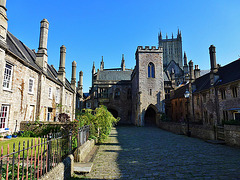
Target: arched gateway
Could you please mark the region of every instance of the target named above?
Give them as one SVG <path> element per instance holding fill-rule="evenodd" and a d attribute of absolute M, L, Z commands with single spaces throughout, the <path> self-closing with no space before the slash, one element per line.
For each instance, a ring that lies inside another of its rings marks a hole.
<path fill-rule="evenodd" d="M 156 123 L 157 118 L 156 107 L 153 105 L 149 105 L 149 106 L 146 111 L 145 113 L 144 120 L 144 125 L 147 126 L 154 126 L 158 125 Z"/>
<path fill-rule="evenodd" d="M 108 110 L 116 119 L 118 116 L 118 111 L 117 111 L 114 109 L 108 109 Z"/>

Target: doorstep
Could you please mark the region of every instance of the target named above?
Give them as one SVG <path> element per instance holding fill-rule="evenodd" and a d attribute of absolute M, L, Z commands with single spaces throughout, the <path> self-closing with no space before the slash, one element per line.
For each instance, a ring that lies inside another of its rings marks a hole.
<path fill-rule="evenodd" d="M 92 162 L 82 163 L 78 162 L 74 162 L 74 172 L 79 173 L 89 173 L 91 171 L 93 164 Z"/>

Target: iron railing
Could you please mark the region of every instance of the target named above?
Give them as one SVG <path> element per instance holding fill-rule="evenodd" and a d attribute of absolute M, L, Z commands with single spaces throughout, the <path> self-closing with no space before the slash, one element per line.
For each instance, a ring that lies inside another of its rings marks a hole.
<path fill-rule="evenodd" d="M 76 147 L 73 146 L 73 137 L 71 130 L 68 135 L 64 136 L 59 133 L 53 133 L 43 137 L 21 142 L 18 143 L 17 147 L 15 142 L 13 145 L 12 152 L 10 152 L 10 147 L 8 143 L 7 149 L 7 153 L 3 154 L 4 146 L 1 147 L 0 168 L 0 179 L 18 179 L 16 180 L 23 179 L 39 179 L 40 177 L 48 172 L 63 160 L 67 155 L 71 154 Z M 78 129 L 76 140 L 77 140 L 77 147 L 78 147 L 85 143 L 89 136 L 89 126 L 85 126 Z"/>

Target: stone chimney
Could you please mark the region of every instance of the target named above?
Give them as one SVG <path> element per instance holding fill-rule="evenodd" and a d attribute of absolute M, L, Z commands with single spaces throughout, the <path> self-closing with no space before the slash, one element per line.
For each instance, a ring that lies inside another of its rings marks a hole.
<path fill-rule="evenodd" d="M 194 76 L 193 63 L 191 59 L 189 62 L 189 78 L 190 82 L 193 82 L 194 80 Z"/>
<path fill-rule="evenodd" d="M 125 71 L 125 63 L 124 54 L 122 54 L 121 70 L 124 71 Z"/>
<path fill-rule="evenodd" d="M 63 83 L 65 86 L 65 77 L 66 73 L 65 72 L 65 64 L 66 52 L 66 48 L 63 44 L 60 48 L 60 63 L 58 73 L 58 77 Z"/>
<path fill-rule="evenodd" d="M 219 75 L 217 73 L 218 71 L 218 67 L 216 61 L 216 47 L 213 45 L 212 44 L 209 48 L 210 60 L 211 69 L 210 74 L 210 81 L 211 85 L 214 85 L 217 80 L 219 79 Z"/>
<path fill-rule="evenodd" d="M 6 0 L 0 0 L 0 17 L 1 15 L 0 22 L 0 48 L 4 49 L 5 50 L 7 48 L 6 41 L 7 34 L 8 22 L 6 11 L 7 11 L 6 6 Z M 4 56 L 3 60 L 5 58 Z"/>
<path fill-rule="evenodd" d="M 104 67 L 104 64 L 103 57 L 102 55 L 102 60 L 100 64 L 100 71 L 103 71 Z"/>
<path fill-rule="evenodd" d="M 38 52 L 36 54 L 36 62 L 41 69 L 46 73 L 47 71 L 47 65 L 48 61 L 47 48 L 48 32 L 49 28 L 49 21 L 48 23 L 47 19 L 43 19 L 41 22 L 40 32 L 39 45 Z"/>
<path fill-rule="evenodd" d="M 217 72 L 217 68 L 216 57 L 216 47 L 213 45 L 212 44 L 209 48 L 210 59 L 211 71 L 213 71 L 215 74 Z"/>
<path fill-rule="evenodd" d="M 80 95 L 82 99 L 83 97 L 83 72 L 81 71 L 79 73 L 79 77 L 78 88 L 78 92 Z"/>
<path fill-rule="evenodd" d="M 196 79 L 200 77 L 200 70 L 198 66 L 199 65 L 195 65 L 194 76 L 195 80 Z"/>
<path fill-rule="evenodd" d="M 72 63 L 72 75 L 71 82 L 71 86 L 74 91 L 76 90 L 76 68 L 77 64 L 74 60 Z"/>

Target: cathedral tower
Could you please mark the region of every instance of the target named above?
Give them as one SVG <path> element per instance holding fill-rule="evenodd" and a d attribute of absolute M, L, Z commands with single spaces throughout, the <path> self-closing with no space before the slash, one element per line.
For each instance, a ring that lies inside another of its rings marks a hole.
<path fill-rule="evenodd" d="M 166 34 L 166 39 L 164 39 L 162 38 L 162 34 L 160 31 L 160 34 L 158 36 L 158 45 L 163 48 L 163 67 L 165 68 L 172 60 L 176 62 L 179 66 L 182 70 L 183 69 L 182 56 L 182 38 L 181 31 L 178 30 L 178 33 L 176 38 L 175 39 L 172 33 L 172 38 L 169 38 L 169 40 Z"/>

